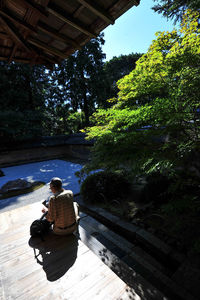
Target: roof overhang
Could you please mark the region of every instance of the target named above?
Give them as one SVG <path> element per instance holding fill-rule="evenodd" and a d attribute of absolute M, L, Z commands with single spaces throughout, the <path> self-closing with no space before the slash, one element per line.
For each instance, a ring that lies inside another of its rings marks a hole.
<path fill-rule="evenodd" d="M 139 5 L 140 0 L 63 0 L 0 0 L 0 60 L 9 62 L 13 61 L 34 64 L 53 65 L 51 64 L 59 63 L 87 43 L 90 39 L 95 37 L 110 24 L 114 24 L 115 20 L 133 6 Z"/>

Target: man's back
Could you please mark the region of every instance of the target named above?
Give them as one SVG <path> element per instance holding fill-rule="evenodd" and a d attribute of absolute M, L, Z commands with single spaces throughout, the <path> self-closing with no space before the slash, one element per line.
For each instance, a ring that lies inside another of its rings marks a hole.
<path fill-rule="evenodd" d="M 49 208 L 47 218 L 50 222 L 54 222 L 54 227 L 64 228 L 71 225 L 75 222 L 76 222 L 76 218 L 74 209 L 73 200 L 73 195 L 72 191 L 68 190 L 64 190 L 59 193 L 58 194 L 51 197 L 49 203 Z"/>

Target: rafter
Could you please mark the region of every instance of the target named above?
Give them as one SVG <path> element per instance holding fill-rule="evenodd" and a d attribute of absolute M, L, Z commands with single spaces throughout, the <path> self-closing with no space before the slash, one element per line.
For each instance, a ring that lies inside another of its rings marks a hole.
<path fill-rule="evenodd" d="M 24 7 L 24 6 L 29 8 L 36 12 L 37 12 L 38 15 L 44 17 L 48 17 L 48 12 L 44 9 L 45 8 L 41 6 L 33 1 L 29 0 L 17 0 L 17 3 L 20 4 Z"/>
<path fill-rule="evenodd" d="M 113 24 L 117 18 L 134 5 L 139 5 L 139 0 L 82 0 L 67 1 L 61 0 L 0 0 L 0 60 L 15 61 L 22 61 L 34 64 L 40 63 L 49 64 L 59 63 L 77 50 L 82 48 L 91 38 L 95 38 L 108 24 Z"/>
<path fill-rule="evenodd" d="M 114 20 L 112 20 L 112 18 L 109 14 L 96 4 L 94 4 L 94 1 L 86 0 L 78 0 L 79 3 L 82 4 L 82 5 L 90 10 L 95 14 L 103 19 L 106 23 L 110 24 L 114 24 Z"/>
<path fill-rule="evenodd" d="M 39 22 L 37 26 L 37 28 L 46 33 L 50 36 L 65 43 L 74 47 L 74 48 L 81 49 L 81 46 L 76 42 L 72 39 L 66 36 L 65 35 L 58 32 L 54 29 L 44 23 L 40 22 Z"/>
<path fill-rule="evenodd" d="M 82 4 L 81 7 L 80 5 L 74 13 L 73 12 L 73 17 L 76 18 L 78 18 L 84 8 L 84 7 Z"/>
<path fill-rule="evenodd" d="M 1 8 L 5 7 L 5 0 L 0 0 L 0 8 L 3 9 Z"/>
<path fill-rule="evenodd" d="M 33 33 L 37 33 L 36 29 L 34 27 L 27 23 L 23 21 L 22 21 L 16 17 L 12 16 L 12 13 L 7 10 L 6 11 L 1 9 L 0 10 L 0 15 L 4 16 L 5 17 L 11 21 L 12 22 L 13 22 L 27 30 Z"/>
<path fill-rule="evenodd" d="M 7 20 L 2 17 L 0 17 L 0 20 L 3 25 L 6 29 L 9 34 L 16 43 L 21 45 L 25 49 L 29 52 L 30 51 L 31 51 L 27 45 L 26 41 L 24 40 L 22 36 L 20 36 L 20 35 L 14 27 L 13 24 L 12 24 Z"/>
<path fill-rule="evenodd" d="M 8 63 L 12 63 L 11 62 L 15 54 L 17 49 L 17 45 L 15 44 L 13 48 L 10 56 L 8 60 Z"/>
<path fill-rule="evenodd" d="M 0 32 L 0 33 L 0 39 L 5 39 L 3 40 L 10 39 L 10 38 L 6 33 Z"/>
<path fill-rule="evenodd" d="M 30 59 L 22 58 L 15 57 L 15 61 L 17 62 L 28 63 L 30 62 Z M 0 56 L 0 60 L 5 61 L 6 61 L 10 58 L 5 56 L 4 56 Z"/>
<path fill-rule="evenodd" d="M 109 12 L 113 11 L 115 16 L 115 19 L 119 17 L 120 16 L 134 5 L 134 6 L 138 6 L 140 4 L 140 0 L 131 0 L 127 1 L 117 0 L 113 6 L 109 9 Z M 120 6 L 122 1 L 123 3 L 124 1 L 123 7 L 119 10 L 118 11 L 118 6 Z"/>
<path fill-rule="evenodd" d="M 97 35 L 93 32 L 85 27 L 86 26 L 72 17 L 67 15 L 62 12 L 60 8 L 59 8 L 54 5 L 55 6 L 50 5 L 52 6 L 47 7 L 47 10 L 52 14 L 58 18 L 66 23 L 67 23 L 78 30 L 87 35 L 93 38 L 95 38 Z"/>
<path fill-rule="evenodd" d="M 8 59 L 8 57 L 2 56 L 0 56 L 0 60 L 3 61 L 7 61 Z"/>
<path fill-rule="evenodd" d="M 59 50 L 40 41 L 32 38 L 27 38 L 28 42 L 36 46 L 37 47 L 42 49 L 56 56 L 58 56 L 64 59 L 67 57 L 66 54 L 65 54 Z"/>

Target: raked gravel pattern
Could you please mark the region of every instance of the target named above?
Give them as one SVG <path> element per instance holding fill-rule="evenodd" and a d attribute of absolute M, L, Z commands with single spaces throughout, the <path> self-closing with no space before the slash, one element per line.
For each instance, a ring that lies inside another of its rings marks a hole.
<path fill-rule="evenodd" d="M 0 188 L 9 181 L 21 178 L 31 182 L 42 181 L 46 183 L 43 187 L 35 191 L 30 193 L 9 198 L 4 200 L 0 200 L 0 213 L 36 202 L 46 200 L 51 194 L 49 187 L 49 183 L 52 177 L 59 177 L 63 180 L 63 188 L 72 190 L 74 194 L 80 192 L 80 186 L 78 182 L 78 178 L 75 176 L 75 172 L 80 170 L 83 167 L 79 164 L 69 162 L 62 160 L 57 159 L 55 160 L 51 160 L 20 165 L 5 168 L 1 168 L 5 175 L 6 176 L 0 177 Z"/>

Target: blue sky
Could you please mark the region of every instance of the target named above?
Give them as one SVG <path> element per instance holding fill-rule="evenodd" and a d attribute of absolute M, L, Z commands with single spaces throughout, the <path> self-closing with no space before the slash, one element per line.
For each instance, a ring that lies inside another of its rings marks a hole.
<path fill-rule="evenodd" d="M 110 60 L 114 56 L 118 56 L 122 54 L 139 53 L 143 53 L 147 52 L 152 40 L 155 39 L 155 33 L 158 31 L 170 31 L 175 27 L 172 20 L 167 21 L 163 16 L 155 12 L 150 8 L 156 4 L 153 0 L 141 0 L 140 5 L 136 7 L 136 6 L 133 7 L 115 21 L 115 24 L 107 27 L 104 31 L 105 44 L 102 48 L 104 53 L 106 53 L 106 60 Z"/>

